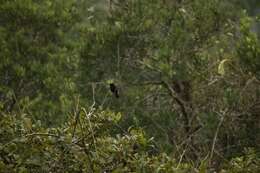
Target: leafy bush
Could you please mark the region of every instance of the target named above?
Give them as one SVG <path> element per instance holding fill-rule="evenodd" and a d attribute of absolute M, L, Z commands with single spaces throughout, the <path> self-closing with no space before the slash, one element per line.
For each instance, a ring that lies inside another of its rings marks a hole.
<path fill-rule="evenodd" d="M 12 115 L 2 114 L 0 122 L 1 127 L 0 136 L 0 172 L 90 172 L 173 172 L 177 171 L 184 172 L 189 172 L 194 169 L 186 164 L 179 164 L 172 158 L 163 153 L 158 153 L 153 143 L 153 139 L 147 139 L 144 133 L 141 129 L 130 128 L 127 132 L 121 134 L 109 135 L 111 127 L 115 127 L 116 123 L 120 119 L 120 115 L 109 111 L 92 111 L 87 112 L 83 108 L 76 123 L 75 119 L 71 118 L 63 127 L 57 128 L 43 128 L 40 122 L 32 123 L 31 119 L 25 115 Z"/>
<path fill-rule="evenodd" d="M 243 155 L 239 157 L 233 158 L 226 167 L 229 167 L 225 170 L 222 170 L 221 173 L 227 172 L 230 173 L 258 173 L 260 170 L 259 166 L 260 164 L 260 157 L 259 153 L 257 153 L 254 149 L 250 148 L 249 147 L 246 151 L 245 149 L 244 155 Z"/>

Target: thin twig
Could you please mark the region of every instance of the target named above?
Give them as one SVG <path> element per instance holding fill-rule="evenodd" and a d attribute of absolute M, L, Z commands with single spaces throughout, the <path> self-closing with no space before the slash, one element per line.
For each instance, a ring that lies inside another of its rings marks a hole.
<path fill-rule="evenodd" d="M 212 145 L 210 154 L 209 159 L 209 165 L 211 162 L 211 160 L 213 156 L 216 143 L 217 138 L 219 131 L 220 128 L 224 120 L 224 117 L 226 113 L 223 114 L 217 113 L 220 114 L 221 118 L 218 124 L 214 137 Z"/>
<path fill-rule="evenodd" d="M 74 138 L 75 132 L 79 119 L 80 115 L 79 117 L 80 113 L 79 104 L 79 97 L 77 97 L 77 100 L 76 109 L 74 113 L 75 121 L 75 123 L 73 129 L 74 127 L 73 131 L 72 138 Z"/>
<path fill-rule="evenodd" d="M 89 124 L 89 126 L 91 133 L 94 144 L 95 151 L 97 149 L 96 146 L 96 141 L 94 135 L 94 133 L 90 119 L 90 117 L 93 113 L 94 109 L 94 102 L 89 113 L 88 114 L 85 108 L 82 108 L 82 109 L 85 114 Z"/>
<path fill-rule="evenodd" d="M 60 138 L 60 136 L 54 134 L 46 133 L 33 133 L 29 134 L 26 134 L 25 137 L 36 136 L 49 136 L 53 137 Z"/>
<path fill-rule="evenodd" d="M 96 84 L 94 83 L 92 83 L 92 95 L 93 103 L 92 107 L 94 107 L 95 103 L 95 88 Z"/>
<path fill-rule="evenodd" d="M 184 154 L 185 156 L 186 150 L 186 148 L 181 155 L 180 159 L 179 160 L 178 164 L 176 168 L 178 169 L 182 161 Z"/>

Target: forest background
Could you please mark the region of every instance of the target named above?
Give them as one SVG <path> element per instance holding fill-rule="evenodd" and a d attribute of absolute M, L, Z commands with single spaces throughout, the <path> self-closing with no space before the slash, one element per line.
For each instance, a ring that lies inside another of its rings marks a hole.
<path fill-rule="evenodd" d="M 198 0 L 194 1 L 184 0 L 109 0 L 47 0 L 43 1 L 31 0 L 0 0 L 0 172 L 128 172 L 230 172 L 239 173 L 247 172 L 258 173 L 260 169 L 260 53 L 259 36 L 260 32 L 259 21 L 260 2 L 256 0 Z"/>

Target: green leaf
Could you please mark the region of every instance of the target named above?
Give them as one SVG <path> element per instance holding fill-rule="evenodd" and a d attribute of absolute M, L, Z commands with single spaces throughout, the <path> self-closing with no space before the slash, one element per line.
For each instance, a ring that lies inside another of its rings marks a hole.
<path fill-rule="evenodd" d="M 24 126 L 26 130 L 31 130 L 32 128 L 32 122 L 30 118 L 24 118 Z"/>
<path fill-rule="evenodd" d="M 219 64 L 218 69 L 218 73 L 223 76 L 224 74 L 225 76 L 225 64 L 229 61 L 231 60 L 228 59 L 223 59 Z"/>
<path fill-rule="evenodd" d="M 200 166 L 199 169 L 199 173 L 207 173 L 207 164 L 208 162 L 207 161 L 203 161 Z"/>

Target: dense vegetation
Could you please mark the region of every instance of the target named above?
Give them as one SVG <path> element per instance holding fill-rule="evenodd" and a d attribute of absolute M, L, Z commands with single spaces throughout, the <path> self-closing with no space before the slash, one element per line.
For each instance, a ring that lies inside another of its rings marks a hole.
<path fill-rule="evenodd" d="M 249 172 L 256 173 L 260 172 L 260 48 L 257 28 L 259 19 L 255 15 L 257 1 L 198 0 L 194 1 L 182 0 L 139 0 L 119 1 L 49 0 L 42 1 L 30 0 L 0 0 L 0 172 L 6 173 L 11 172 L 132 172 L 225 172 L 240 173 Z"/>

